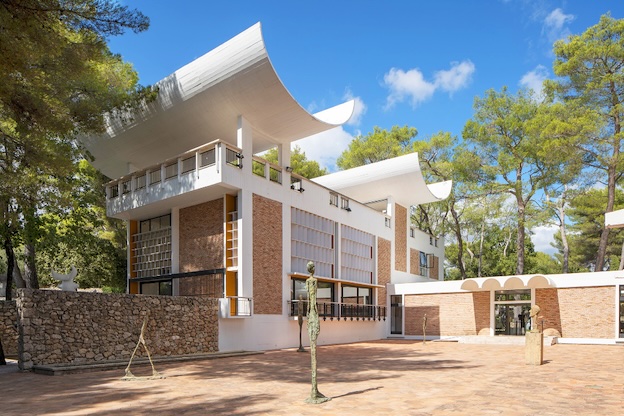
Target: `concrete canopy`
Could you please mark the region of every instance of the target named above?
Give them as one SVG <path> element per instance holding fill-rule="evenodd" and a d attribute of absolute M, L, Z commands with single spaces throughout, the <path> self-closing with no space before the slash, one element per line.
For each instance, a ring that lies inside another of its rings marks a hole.
<path fill-rule="evenodd" d="M 106 133 L 98 136 L 85 137 L 80 139 L 95 158 L 94 166 L 113 179 L 163 161 L 214 140 L 221 140 L 236 146 L 237 138 L 238 117 L 242 116 L 252 125 L 253 149 L 254 154 L 336 127 L 344 123 L 351 117 L 355 104 L 352 100 L 313 115 L 298 104 L 283 85 L 270 62 L 261 33 L 261 24 L 257 23 L 232 39 L 178 70 L 158 83 L 159 95 L 156 101 L 145 106 L 141 111 L 131 114 L 131 122 L 122 123 L 119 119 L 111 119 Z"/>
<path fill-rule="evenodd" d="M 452 188 L 452 181 L 440 182 L 428 185 L 423 177 L 419 162 L 418 153 L 412 153 L 406 155 L 338 172 L 312 179 L 314 182 L 338 192 L 361 203 L 366 203 L 392 197 L 394 201 L 405 207 L 443 200 L 449 196 Z"/>

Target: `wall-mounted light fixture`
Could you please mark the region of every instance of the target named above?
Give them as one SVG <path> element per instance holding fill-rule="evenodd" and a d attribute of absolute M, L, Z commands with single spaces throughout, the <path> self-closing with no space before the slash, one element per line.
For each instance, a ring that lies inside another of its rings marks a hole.
<path fill-rule="evenodd" d="M 287 166 L 284 168 L 287 172 L 292 173 L 293 171 L 292 167 L 288 166 Z"/>
<path fill-rule="evenodd" d="M 300 188 L 297 190 L 301 193 L 302 193 L 306 190 L 304 188 Z"/>
<path fill-rule="evenodd" d="M 343 208 L 348 212 L 351 212 L 352 211 L 350 207 L 345 207 L 347 208 Z"/>

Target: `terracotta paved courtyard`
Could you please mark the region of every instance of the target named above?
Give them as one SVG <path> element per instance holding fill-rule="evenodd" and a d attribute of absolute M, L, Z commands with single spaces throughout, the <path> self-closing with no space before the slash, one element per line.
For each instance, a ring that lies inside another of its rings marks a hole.
<path fill-rule="evenodd" d="M 524 365 L 524 347 L 507 345 L 473 345 L 445 342 L 423 342 L 393 340 L 319 347 L 319 390 L 333 400 L 318 406 L 304 403 L 310 389 L 309 354 L 288 350 L 271 351 L 265 354 L 170 364 L 158 364 L 157 369 L 166 379 L 139 381 L 122 381 L 123 369 L 58 376 L 49 376 L 17 372 L 0 372 L 0 415 L 103 415 L 116 414 L 139 415 L 147 414 L 180 415 L 430 415 L 456 414 L 553 415 L 621 415 L 624 408 L 624 346 L 555 345 L 544 349 L 545 364 L 541 366 Z M 135 375 L 150 374 L 149 367 L 133 368 Z"/>

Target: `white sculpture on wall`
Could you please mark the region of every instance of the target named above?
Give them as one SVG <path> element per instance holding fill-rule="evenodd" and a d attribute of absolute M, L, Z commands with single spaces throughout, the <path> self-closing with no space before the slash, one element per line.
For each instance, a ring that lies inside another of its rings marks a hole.
<path fill-rule="evenodd" d="M 69 274 L 65 275 L 57 273 L 53 270 L 51 270 L 51 274 L 53 278 L 61 282 L 59 288 L 64 291 L 77 291 L 79 285 L 72 280 L 77 276 L 77 270 L 73 265 Z"/>

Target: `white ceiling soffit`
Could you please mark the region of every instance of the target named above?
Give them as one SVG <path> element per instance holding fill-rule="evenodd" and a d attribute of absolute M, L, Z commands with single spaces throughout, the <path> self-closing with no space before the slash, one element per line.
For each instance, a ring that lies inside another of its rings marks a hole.
<path fill-rule="evenodd" d="M 452 186 L 452 181 L 441 182 L 428 185 L 423 178 L 419 163 L 418 152 L 405 155 L 338 172 L 312 179 L 317 183 L 362 203 L 384 199 L 391 196 L 395 202 L 405 207 L 439 201 L 447 198 L 450 194 Z"/>
<path fill-rule="evenodd" d="M 355 103 L 351 101 L 313 115 L 297 103 L 282 83 L 271 64 L 262 36 L 260 22 L 201 57 L 181 68 L 156 84 L 159 88 L 159 98 L 131 116 L 132 121 L 124 124 L 117 119 L 111 121 L 106 133 L 99 136 L 82 138 L 83 143 L 95 158 L 94 165 L 109 177 L 116 178 L 157 163 L 186 151 L 217 139 L 236 145 L 237 122 L 239 114 L 247 119 L 253 130 L 253 154 L 267 150 L 279 144 L 285 144 L 344 124 L 352 115 Z"/>

